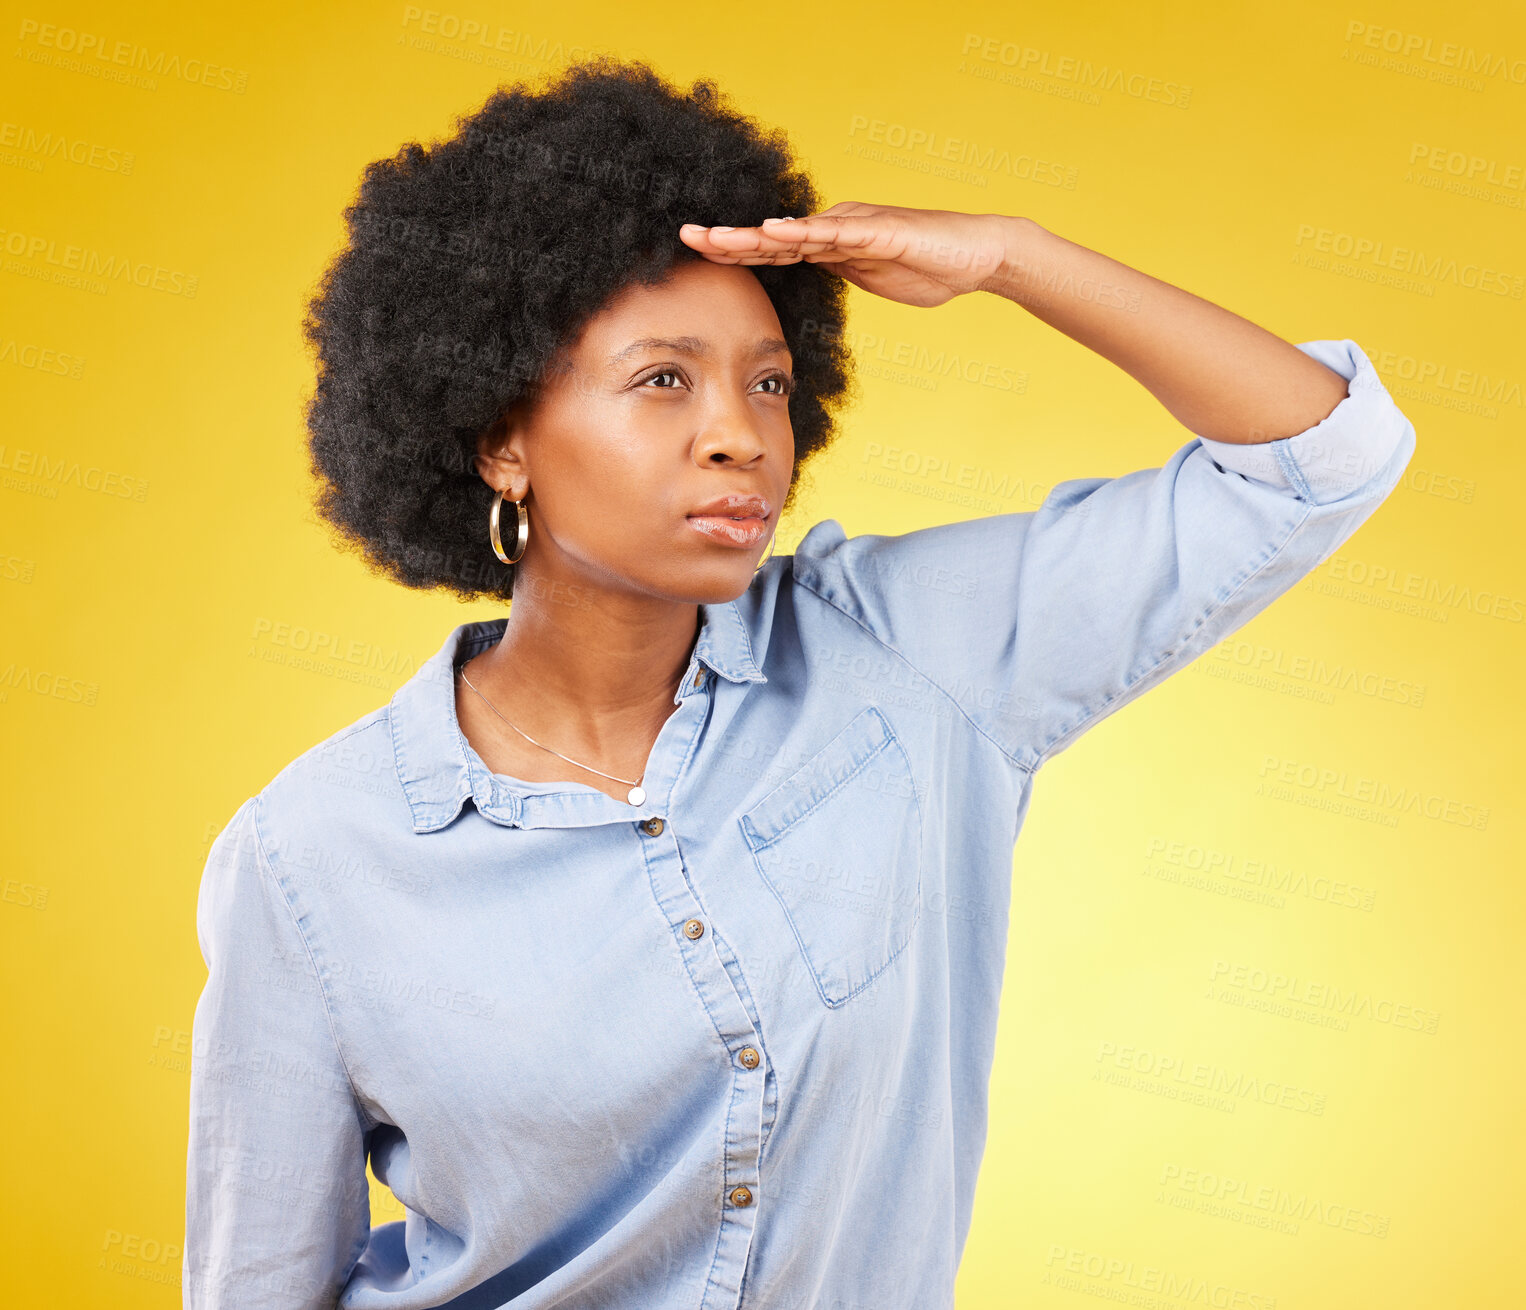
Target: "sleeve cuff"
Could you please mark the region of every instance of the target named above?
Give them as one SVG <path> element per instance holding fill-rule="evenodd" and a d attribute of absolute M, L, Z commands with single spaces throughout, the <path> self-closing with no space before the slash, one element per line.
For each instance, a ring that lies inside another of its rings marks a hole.
<path fill-rule="evenodd" d="M 1290 437 L 1254 444 L 1229 443 L 1198 436 L 1198 440 L 1218 467 L 1285 491 L 1313 504 L 1329 504 L 1365 487 L 1388 465 L 1412 428 L 1381 382 L 1369 358 L 1353 339 L 1331 339 L 1297 343 L 1295 347 L 1348 380 L 1348 393 L 1328 416 L 1312 427 Z"/>

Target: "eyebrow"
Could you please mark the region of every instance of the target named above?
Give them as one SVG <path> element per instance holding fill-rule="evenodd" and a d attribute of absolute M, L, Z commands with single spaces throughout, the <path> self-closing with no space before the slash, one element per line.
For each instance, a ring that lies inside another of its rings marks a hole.
<path fill-rule="evenodd" d="M 710 348 L 710 343 L 703 339 L 690 335 L 670 338 L 651 337 L 639 339 L 614 355 L 608 361 L 610 366 L 616 365 L 631 355 L 646 350 L 664 349 L 693 356 L 704 355 Z M 757 358 L 776 353 L 789 353 L 788 343 L 781 338 L 772 337 L 759 340 L 752 349 L 751 358 Z"/>

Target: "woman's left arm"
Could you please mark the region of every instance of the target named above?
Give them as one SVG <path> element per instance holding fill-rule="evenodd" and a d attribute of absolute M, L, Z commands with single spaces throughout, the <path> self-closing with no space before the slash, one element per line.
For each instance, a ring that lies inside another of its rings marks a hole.
<path fill-rule="evenodd" d="M 683 227 L 680 235 L 696 250 L 717 262 L 752 264 L 823 262 L 865 291 L 928 308 L 974 290 L 1002 295 L 1132 375 L 1193 434 L 1233 444 L 1255 444 L 1301 433 L 1327 417 L 1348 392 L 1345 379 L 1287 341 L 1216 304 L 1053 233 L 1027 217 L 904 208 L 847 201 L 814 215 L 738 228 Z"/>

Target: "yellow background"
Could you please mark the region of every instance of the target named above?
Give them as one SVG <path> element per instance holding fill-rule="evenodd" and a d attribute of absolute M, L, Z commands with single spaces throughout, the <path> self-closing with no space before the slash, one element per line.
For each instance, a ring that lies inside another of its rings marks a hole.
<path fill-rule="evenodd" d="M 289 759 L 382 702 L 457 624 L 496 613 L 382 582 L 332 547 L 310 511 L 300 410 L 312 374 L 297 332 L 302 303 L 342 236 L 341 212 L 366 161 L 445 132 L 498 82 L 539 77 L 591 47 L 648 58 L 676 81 L 712 74 L 745 111 L 787 129 L 827 204 L 843 199 L 1020 215 L 1243 314 L 1289 340 L 1355 338 L 1416 427 L 1419 447 L 1403 484 L 1333 559 L 1224 645 L 1098 727 L 1043 770 L 1015 861 L 1012 930 L 987 1153 L 957 1291 L 960 1309 L 1088 1305 L 1346 1307 L 1519 1306 L 1522 1154 L 1520 737 L 1523 300 L 1469 287 L 1446 272 L 1382 281 L 1393 247 L 1525 276 L 1526 25 L 1517 6 L 1348 5 L 537 5 L 451 0 L 431 18 L 402 4 L 114 6 L 42 0 L 0 21 L 3 469 L 0 491 L 1 714 L 7 810 L 0 929 L 6 988 L 7 1302 L 20 1306 L 178 1306 L 189 1028 L 205 972 L 194 933 L 195 895 L 210 839 Z M 1033 507 L 1057 480 L 1157 467 L 1190 436 L 1128 375 L 994 295 L 916 310 L 851 292 L 864 395 L 777 549 L 829 516 L 854 535 Z M 1434 1032 L 1306 1005 L 1267 1008 L 1257 969 L 1434 1015 Z M 48 23 L 208 73 L 116 83 L 40 37 Z M 161 268 L 163 287 L 56 283 L 47 247 L 84 246 Z M 1235 1094 L 1204 1105 L 1177 1096 L 1194 1067 L 1299 1090 L 1294 1109 Z M 944 349 L 1020 380 L 1004 390 L 916 361 Z M 1500 69 L 1458 75 L 1447 46 L 1506 59 Z M 1082 62 L 1119 71 L 1123 83 L 1089 92 L 1072 71 Z M 363 642 L 367 667 L 299 650 L 322 636 L 340 651 Z M 460 35 L 467 21 L 512 34 L 497 54 Z M 1331 692 L 1307 675 L 1310 660 L 1362 676 Z M 1494 169 L 1468 187 L 1447 171 L 1451 152 Z M 1338 260 L 1345 241 L 1383 243 L 1384 255 Z M 79 160 L 24 147 L 52 132 Z M 960 141 L 977 152 L 962 171 L 941 164 Z M 981 164 L 993 147 L 1044 166 Z M 373 1182 L 374 1222 L 401 1216 Z M 38 455 L 79 474 L 28 474 Z M 1439 818 L 1395 800 L 1418 793 Z"/>

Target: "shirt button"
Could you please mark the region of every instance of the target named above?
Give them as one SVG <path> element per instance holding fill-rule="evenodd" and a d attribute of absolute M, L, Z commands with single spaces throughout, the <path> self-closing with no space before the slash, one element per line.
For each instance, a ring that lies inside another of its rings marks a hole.
<path fill-rule="evenodd" d="M 642 822 L 639 826 L 648 836 L 658 836 L 664 831 L 664 821 L 659 817 L 654 816 Z"/>
<path fill-rule="evenodd" d="M 688 938 L 692 940 L 700 938 L 703 934 L 705 930 L 703 922 L 697 919 L 690 918 L 684 925 L 683 931 Z"/>
<path fill-rule="evenodd" d="M 748 1069 L 752 1069 L 758 1066 L 760 1059 L 759 1053 L 750 1045 L 740 1050 L 738 1058 L 741 1064 Z"/>
<path fill-rule="evenodd" d="M 748 1207 L 752 1203 L 753 1195 L 746 1186 L 738 1186 L 730 1191 L 730 1198 L 733 1204 L 739 1207 Z"/>
<path fill-rule="evenodd" d="M 693 680 L 693 686 L 697 688 L 704 684 L 705 676 L 705 669 L 698 669 Z"/>

